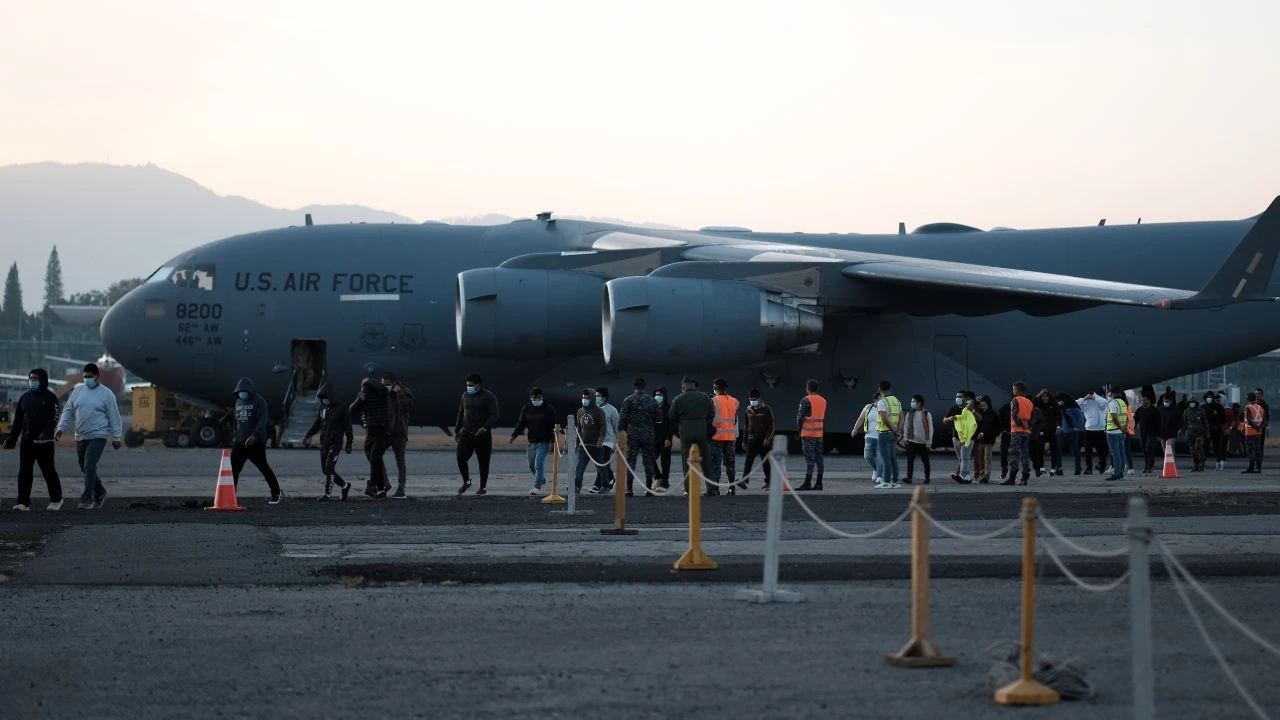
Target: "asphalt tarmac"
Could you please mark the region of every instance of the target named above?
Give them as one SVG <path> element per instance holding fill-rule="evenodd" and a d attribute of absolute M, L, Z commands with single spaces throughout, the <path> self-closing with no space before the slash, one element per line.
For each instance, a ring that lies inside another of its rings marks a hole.
<path fill-rule="evenodd" d="M 75 511 L 74 456 L 59 450 L 69 502 L 60 513 L 46 512 L 44 484 L 37 478 L 33 512 L 11 511 L 16 452 L 0 454 L 0 686 L 0 718 L 293 717 L 700 717 L 1005 717 L 1012 711 L 991 702 L 986 647 L 1017 637 L 1021 536 L 1017 526 L 1001 537 L 971 542 L 932 532 L 934 638 L 960 661 L 950 669 L 906 671 L 886 666 L 883 656 L 906 643 L 909 627 L 909 522 L 867 541 L 834 539 L 785 498 L 781 582 L 806 596 L 804 605 L 751 605 L 731 600 L 735 588 L 759 586 L 766 499 L 755 483 L 745 496 L 704 498 L 704 547 L 721 569 L 680 573 L 670 567 L 687 545 L 687 498 L 628 498 L 628 522 L 639 534 L 612 538 L 598 532 L 613 525 L 613 497 L 580 496 L 578 516 L 567 516 L 531 497 L 522 453 L 496 453 L 490 495 L 457 497 L 452 453 L 410 452 L 410 499 L 317 503 L 316 451 L 280 450 L 270 455 L 289 497 L 280 506 L 266 506 L 264 485 L 252 469 L 240 481 L 245 513 L 206 513 L 216 476 L 217 451 L 149 449 L 107 452 L 101 471 L 111 495 L 102 510 Z M 1024 496 L 1035 494 L 1054 525 L 1075 542 L 1097 551 L 1124 548 L 1124 511 L 1131 496 L 1147 498 L 1156 532 L 1229 609 L 1273 642 L 1280 638 L 1280 617 L 1271 611 L 1280 593 L 1280 473 L 1244 477 L 1234 468 L 1171 480 L 1137 477 L 1112 484 L 1090 476 L 1033 479 L 1031 487 L 961 486 L 936 475 L 927 489 L 935 517 L 963 534 L 989 533 L 1015 521 Z M 1031 712 L 1048 717 L 1129 718 L 1128 604 L 1125 586 L 1106 594 L 1086 593 L 1065 580 L 1042 553 L 1036 648 L 1058 657 L 1087 658 L 1098 698 Z M 1219 670 L 1153 557 L 1158 717 L 1252 717 Z M 843 532 L 868 533 L 901 516 L 912 489 L 872 491 L 861 459 L 831 457 L 824 492 L 804 495 L 815 512 Z M 1266 708 L 1280 708 L 1280 686 L 1270 682 L 1274 659 L 1214 617 L 1208 624 L 1236 671 Z M 1085 557 L 1049 539 L 1076 573 L 1098 584 L 1120 576 L 1126 562 Z"/>

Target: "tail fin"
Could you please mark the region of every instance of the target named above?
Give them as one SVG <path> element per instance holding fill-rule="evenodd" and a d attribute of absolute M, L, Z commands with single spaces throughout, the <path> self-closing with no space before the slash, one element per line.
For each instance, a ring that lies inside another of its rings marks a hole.
<path fill-rule="evenodd" d="M 1264 213 L 1259 216 L 1249 231 L 1200 292 L 1188 299 L 1171 303 L 1172 307 L 1183 309 L 1218 307 L 1239 302 L 1254 301 L 1274 301 L 1280 298 L 1267 296 L 1266 291 L 1280 252 L 1280 197 L 1276 197 Z"/>

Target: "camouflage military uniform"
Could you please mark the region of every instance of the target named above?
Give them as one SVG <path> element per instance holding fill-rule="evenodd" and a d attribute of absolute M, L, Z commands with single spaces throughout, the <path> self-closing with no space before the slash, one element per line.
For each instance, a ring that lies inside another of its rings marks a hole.
<path fill-rule="evenodd" d="M 1186 439 L 1193 461 L 1193 470 L 1198 471 L 1203 471 L 1206 460 L 1206 441 L 1208 430 L 1208 421 L 1205 411 L 1201 406 L 1187 408 L 1183 414 L 1183 428 L 1186 434 Z"/>
<path fill-rule="evenodd" d="M 637 454 L 643 459 L 645 475 L 645 489 L 651 488 L 656 469 L 654 451 L 655 423 L 659 409 L 653 397 L 642 391 L 637 391 L 623 401 L 620 408 L 619 430 L 627 432 L 626 460 L 628 467 L 626 491 L 632 493 L 634 474 L 630 469 L 637 468 Z"/>

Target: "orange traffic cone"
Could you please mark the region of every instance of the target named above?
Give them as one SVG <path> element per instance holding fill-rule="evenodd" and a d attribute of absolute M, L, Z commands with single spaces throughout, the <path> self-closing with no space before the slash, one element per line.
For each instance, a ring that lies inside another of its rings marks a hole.
<path fill-rule="evenodd" d="M 1173 440 L 1168 438 L 1165 443 L 1165 452 L 1163 470 L 1161 477 L 1163 479 L 1169 479 L 1180 478 L 1175 462 Z"/>
<path fill-rule="evenodd" d="M 222 455 L 213 505 L 205 508 L 207 510 L 245 511 L 247 508 L 238 505 L 230 458 L 230 450 L 224 448 Z"/>

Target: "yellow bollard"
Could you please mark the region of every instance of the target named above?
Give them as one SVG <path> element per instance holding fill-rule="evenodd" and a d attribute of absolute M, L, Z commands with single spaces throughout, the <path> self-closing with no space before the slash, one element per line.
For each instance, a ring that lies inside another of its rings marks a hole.
<path fill-rule="evenodd" d="M 566 503 L 566 499 L 558 494 L 558 479 L 560 452 L 559 440 L 561 432 L 560 425 L 554 425 L 552 442 L 553 446 L 553 465 L 552 480 L 550 494 L 541 500 L 542 504 L 558 505 Z"/>
<path fill-rule="evenodd" d="M 705 554 L 701 548 L 700 503 L 701 492 L 703 483 L 700 476 L 701 464 L 701 455 L 698 445 L 692 445 L 688 452 L 688 463 L 689 469 L 686 475 L 689 503 L 689 547 L 682 557 L 675 562 L 674 570 L 706 570 L 717 569 L 718 565 Z"/>
<path fill-rule="evenodd" d="M 912 668 L 952 666 L 956 663 L 956 659 L 944 655 L 931 638 L 929 615 L 929 524 L 921 510 L 928 511 L 928 499 L 923 487 L 916 487 L 913 494 L 912 541 L 912 638 L 900 652 L 887 656 L 887 661 L 896 666 Z"/>
<path fill-rule="evenodd" d="M 616 467 L 614 487 L 615 503 L 615 518 L 613 528 L 601 529 L 601 534 L 612 535 L 637 535 L 637 530 L 626 528 L 626 502 L 625 489 L 628 476 L 625 455 L 627 439 L 626 431 L 622 431 L 617 434 L 615 446 Z"/>
<path fill-rule="evenodd" d="M 1033 667 L 1035 663 L 1033 644 L 1035 597 L 1035 532 L 1037 499 L 1028 497 L 1023 502 L 1022 516 L 1024 527 L 1022 611 L 1020 658 L 1021 662 L 1021 679 L 997 691 L 995 695 L 996 702 L 1008 705 L 1037 705 L 1054 704 L 1060 701 L 1060 694 L 1033 679 Z"/>

